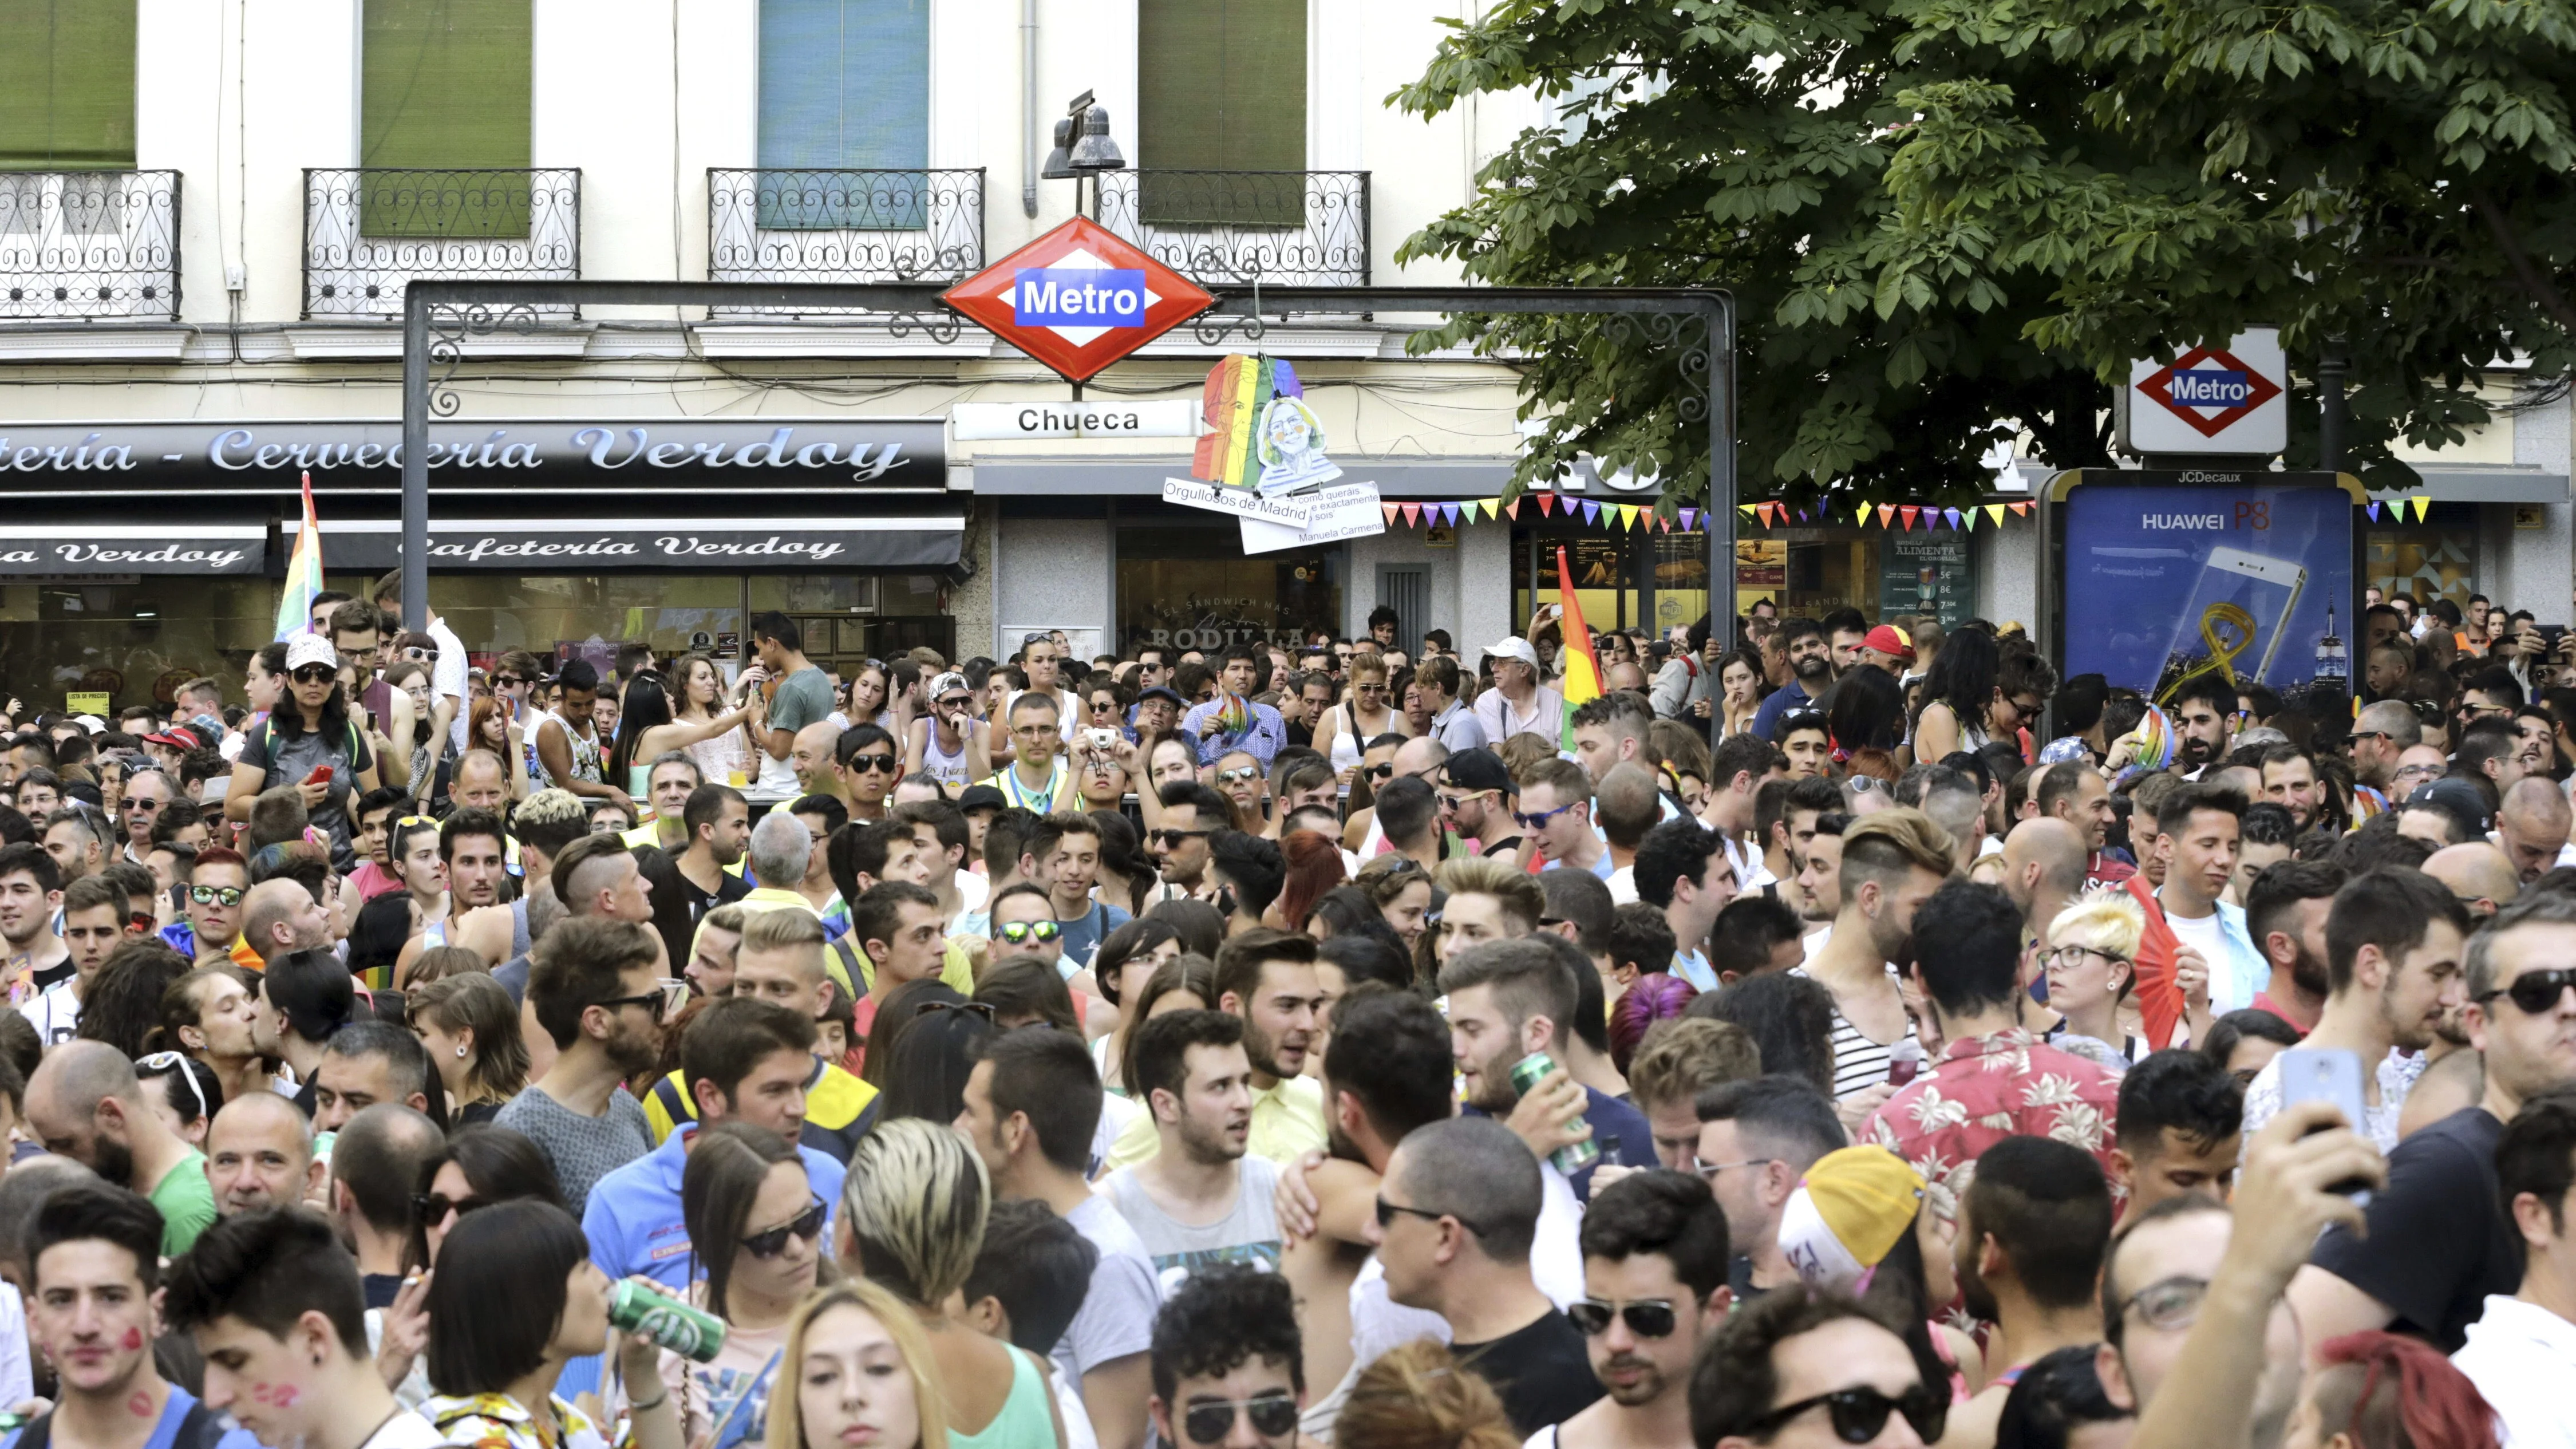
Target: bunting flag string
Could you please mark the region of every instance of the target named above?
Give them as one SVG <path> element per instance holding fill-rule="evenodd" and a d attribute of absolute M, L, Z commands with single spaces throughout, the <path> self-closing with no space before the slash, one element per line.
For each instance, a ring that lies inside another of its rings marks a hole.
<path fill-rule="evenodd" d="M 1710 509 L 1682 505 L 1668 515 L 1654 505 L 1587 499 L 1544 491 L 1507 499 L 1500 497 L 1380 503 L 1386 526 L 1439 527 L 1521 520 L 1523 503 L 1535 502 L 1539 517 L 1573 520 L 1619 532 L 1694 533 L 1707 528 Z M 1848 500 L 1841 504 L 1797 508 L 1784 499 L 1735 502 L 1741 527 L 1774 528 L 1844 522 L 1840 509 L 1848 506 L 1850 524 L 1894 531 L 1973 531 L 1981 525 L 2001 528 L 2007 516 L 2029 518 L 2035 503 L 2027 501 L 1970 504 L 1964 506 Z M 2410 516 L 2422 522 L 2431 501 L 2429 495 L 2414 495 L 2368 504 L 2370 516 L 2376 522 L 2383 508 L 2401 522 Z"/>

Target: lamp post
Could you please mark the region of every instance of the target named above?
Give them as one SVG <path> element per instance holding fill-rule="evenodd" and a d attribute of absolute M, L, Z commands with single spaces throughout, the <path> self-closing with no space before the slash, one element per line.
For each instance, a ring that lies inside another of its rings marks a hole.
<path fill-rule="evenodd" d="M 1081 215 L 1081 182 L 1085 176 L 1093 177 L 1094 211 L 1098 206 L 1097 174 L 1127 168 L 1123 155 L 1110 133 L 1110 117 L 1106 108 L 1095 103 L 1095 93 L 1087 90 L 1070 102 L 1066 116 L 1055 123 L 1051 150 L 1040 172 L 1042 179 L 1071 179 L 1076 182 L 1075 213 Z"/>

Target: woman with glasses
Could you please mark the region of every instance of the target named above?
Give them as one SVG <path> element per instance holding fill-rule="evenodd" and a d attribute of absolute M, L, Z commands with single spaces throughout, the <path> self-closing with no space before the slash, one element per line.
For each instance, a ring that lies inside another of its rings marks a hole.
<path fill-rule="evenodd" d="M 949 1449 L 944 1395 L 928 1339 L 911 1311 L 887 1289 L 861 1279 L 828 1288 L 801 1303 L 789 1322 L 781 1360 L 794 1388 L 774 1401 L 764 1449 Z"/>
<path fill-rule="evenodd" d="M 183 1051 L 212 1070 L 224 1101 L 252 1092 L 271 1089 L 275 1080 L 252 1037 L 258 1009 L 256 991 L 239 967 L 227 965 L 191 970 L 170 983 L 159 999 L 159 1025 L 146 1044 L 153 1051 Z"/>
<path fill-rule="evenodd" d="M 2142 910 L 2132 897 L 2116 889 L 2091 892 L 2065 908 L 2050 923 L 2042 958 L 2046 973 L 2048 1006 L 2064 1018 L 2059 1028 L 2047 1035 L 2051 1044 L 2101 1062 L 2115 1071 L 2143 1058 L 2150 1048 L 2120 1020 L 2123 1011 L 2136 1012 L 2130 997 L 2136 974 L 2135 958 L 2145 931 Z"/>
<path fill-rule="evenodd" d="M 228 819 L 247 826 L 254 800 L 271 781 L 297 787 L 312 826 L 330 839 L 334 869 L 345 872 L 355 867 L 349 802 L 380 785 L 375 759 L 352 716 L 339 683 L 339 662 L 328 640 L 304 634 L 289 642 L 286 661 L 287 691 L 268 720 L 244 733 L 242 752 L 236 760 L 223 811 Z"/>
<path fill-rule="evenodd" d="M 991 1186 L 984 1161 L 946 1121 L 885 1120 L 855 1148 L 837 1209 L 844 1270 L 886 1288 L 922 1322 L 940 1381 L 947 1388 L 951 1441 L 960 1449 L 1056 1449 L 1065 1443 L 1044 1359 L 986 1335 L 947 1311 L 967 1280 L 982 1242 L 991 1201 Z"/>
<path fill-rule="evenodd" d="M 648 800 L 651 763 L 667 752 L 688 750 L 711 740 L 736 738 L 738 730 L 753 718 L 754 708 L 747 702 L 711 719 L 687 722 L 677 717 L 673 701 L 660 674 L 646 670 L 628 681 L 608 765 L 609 779 L 624 781 L 630 799 Z M 706 781 L 728 783 L 727 776 L 705 776 Z"/>
<path fill-rule="evenodd" d="M 499 1202 L 530 1200 L 563 1206 L 559 1180 L 546 1154 L 525 1134 L 485 1123 L 456 1127 L 443 1147 L 422 1166 L 413 1197 L 416 1235 L 406 1259 L 406 1271 L 435 1267 L 448 1233 L 467 1215 Z"/>
<path fill-rule="evenodd" d="M 1343 785 L 1350 785 L 1359 771 L 1367 742 L 1384 735 L 1401 733 L 1402 716 L 1391 701 L 1386 664 L 1375 655 L 1356 655 L 1348 669 L 1349 698 L 1339 706 L 1327 710 L 1316 727 L 1314 748 L 1325 755 L 1340 774 Z"/>
<path fill-rule="evenodd" d="M 1178 931 L 1167 921 L 1137 918 L 1115 928 L 1103 940 L 1093 963 L 1094 978 L 1102 995 L 1118 1012 L 1110 1029 L 1092 1043 L 1094 1061 L 1108 1090 L 1123 1097 L 1125 1093 L 1117 1069 L 1146 984 L 1163 965 L 1183 953 Z"/>
<path fill-rule="evenodd" d="M 764 1438 L 773 1386 L 780 1379 L 787 1331 L 799 1302 L 818 1287 L 826 1253 L 821 1242 L 827 1206 L 815 1198 L 796 1148 L 768 1130 L 740 1122 L 719 1122 L 700 1129 L 687 1156 L 680 1195 L 694 1268 L 690 1302 L 726 1323 L 725 1340 L 714 1359 L 702 1363 L 665 1350 L 659 1376 L 677 1404 L 685 1442 L 694 1449 L 729 1449 Z M 650 1394 L 630 1383 L 629 1396 Z M 783 1378 L 793 1384 L 799 1376 L 791 1369 Z"/>
<path fill-rule="evenodd" d="M 489 975 L 476 971 L 412 985 L 406 1004 L 410 1028 L 420 1041 L 450 1098 L 451 1119 L 465 1123 L 488 1122 L 526 1085 L 530 1062 L 520 1029 L 520 1010 L 505 988 Z"/>

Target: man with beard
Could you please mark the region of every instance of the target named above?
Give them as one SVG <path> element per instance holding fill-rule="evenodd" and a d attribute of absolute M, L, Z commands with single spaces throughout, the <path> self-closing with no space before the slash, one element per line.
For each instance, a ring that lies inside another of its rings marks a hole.
<path fill-rule="evenodd" d="M 1257 927 L 1227 940 L 1216 957 L 1216 1008 L 1244 1022 L 1239 1042 L 1250 1070 L 1248 1151 L 1254 1156 L 1283 1166 L 1328 1144 L 1321 1082 L 1303 1073 L 1324 1000 L 1315 969 L 1317 949 L 1312 937 Z M 1114 1168 L 1144 1162 L 1170 1137 L 1156 1118 L 1142 1113 L 1130 1121 L 1112 1146 L 1108 1161 Z"/>
<path fill-rule="evenodd" d="M 1572 1078 L 1563 1041 L 1573 1036 L 1579 985 L 1556 952 L 1541 941 L 1514 939 L 1486 943 L 1450 955 L 1439 975 L 1466 1114 L 1512 1118 L 1526 1096 L 1537 1098 L 1530 1120 L 1561 1123 L 1564 1141 L 1591 1140 L 1601 1152 L 1595 1162 L 1635 1168 L 1657 1167 L 1651 1128 L 1637 1108 Z M 1514 1064 L 1542 1052 L 1555 1064 L 1525 1092 L 1513 1079 Z M 1576 1200 L 1588 1200 L 1593 1165 L 1568 1175 Z M 1578 1116 L 1589 1130 L 1574 1127 Z"/>
<path fill-rule="evenodd" d="M 1919 811 L 1899 808 L 1881 811 L 1848 826 L 1841 835 L 1842 854 L 1837 877 L 1840 908 L 1829 933 L 1794 974 L 1809 975 L 1828 989 L 1834 1000 L 1831 1039 L 1834 1055 L 1834 1094 L 1839 1101 L 1872 1094 L 1861 1110 L 1886 1099 L 1894 1045 L 1913 1036 L 1896 975 L 1913 959 L 1913 922 L 1916 909 L 1948 879 L 1955 849 L 1949 836 Z"/>
<path fill-rule="evenodd" d="M 2516 782 L 2504 795 L 2491 840 L 2508 854 L 2522 884 L 2528 885 L 2546 871 L 2572 862 L 2569 841 L 2572 809 L 2558 784 L 2542 774 L 2531 774 Z"/>
<path fill-rule="evenodd" d="M 1812 710 L 1835 678 L 1829 642 L 1817 621 L 1795 617 L 1782 623 L 1779 634 L 1793 678 L 1766 698 L 1757 711 L 1751 732 L 1762 739 L 1773 739 L 1778 721 L 1788 712 Z"/>
<path fill-rule="evenodd" d="M 2399 1118 L 2411 1079 L 2409 1056 L 2432 1044 L 2440 1017 L 2463 1004 L 2462 950 L 2472 924 L 2464 906 L 2439 882 L 2417 870 L 2387 866 L 2354 878 L 2336 891 L 2326 924 L 2329 995 L 2304 1048 L 2352 1051 L 2369 1070 L 2363 1081 L 2365 1121 L 2355 1125 L 2385 1153 L 2397 1147 Z M 2255 1134 L 2282 1108 L 2284 1074 L 2277 1056 L 2247 1086 L 2244 1113 L 2244 1133 Z"/>
<path fill-rule="evenodd" d="M 1725 1322 L 1732 1306 L 1727 1281 L 1729 1246 L 1726 1220 L 1705 1183 L 1678 1171 L 1635 1174 L 1604 1189 L 1585 1214 L 1580 1236 L 1587 1296 L 1567 1312 L 1585 1338 L 1591 1366 L 1607 1396 L 1532 1442 L 1532 1449 L 1667 1449 L 1690 1438 L 1688 1385 L 1699 1344 Z"/>
<path fill-rule="evenodd" d="M 1513 819 L 1514 783 L 1506 766 L 1490 749 L 1479 748 L 1453 753 L 1440 767 L 1439 796 L 1445 825 L 1484 856 L 1494 856 L 1516 850 L 1522 837 Z"/>
<path fill-rule="evenodd" d="M 1989 1374 L 1985 1389 L 1952 1409 L 1943 1445 L 1988 1449 L 2019 1372 L 2056 1349 L 2091 1346 L 2100 1340 L 2095 1288 L 2113 1225 L 2112 1196 L 2102 1170 L 2093 1156 L 2065 1142 L 2037 1136 L 2014 1136 L 1986 1151 L 1963 1195 L 1953 1253 L 1961 1298 L 1969 1314 L 1996 1325 L 1984 1348 Z"/>
<path fill-rule="evenodd" d="M 2316 819 L 2318 810 L 2328 795 L 2307 752 L 2292 743 L 2267 746 L 2260 759 L 2261 797 L 2288 810 L 2296 831 L 2305 832 Z"/>
<path fill-rule="evenodd" d="M 2214 671 L 2184 680 L 2175 698 L 2165 707 L 2176 734 L 2177 753 L 2174 766 L 2188 780 L 2199 780 L 2203 771 L 2226 758 L 2232 747 L 2233 719 L 2238 703 L 2234 686 Z"/>
<path fill-rule="evenodd" d="M 668 999 L 662 988 L 659 942 L 645 926 L 601 914 L 561 920 L 541 940 L 532 958 L 526 1001 L 558 1052 L 551 1070 L 504 1106 L 494 1122 L 529 1136 L 551 1160 L 567 1204 L 577 1218 L 586 1207 L 591 1186 L 608 1172 L 653 1150 L 646 1114 L 621 1083 L 652 1070 L 660 1059 L 661 1030 Z"/>
<path fill-rule="evenodd" d="M 1161 816 L 1145 842 L 1160 871 L 1161 885 L 1148 897 L 1151 904 L 1172 900 L 1211 898 L 1217 889 L 1207 870 L 1210 855 L 1209 837 L 1231 826 L 1230 804 L 1214 788 L 1192 781 L 1183 781 L 1163 787 L 1160 796 Z"/>
<path fill-rule="evenodd" d="M 1221 1262 L 1249 1262 L 1276 1269 L 1281 1255 L 1281 1234 L 1273 1203 L 1280 1168 L 1268 1159 L 1246 1155 L 1252 1126 L 1252 1065 L 1243 1047 L 1243 1019 L 1218 1011 L 1184 1010 L 1159 1015 L 1137 1027 L 1134 1071 L 1158 1135 L 1158 1150 L 1142 1162 L 1110 1172 L 1098 1187 L 1132 1227 L 1154 1265 L 1166 1298 L 1197 1270 Z"/>
<path fill-rule="evenodd" d="M 1885 1101 L 1855 1135 L 1856 1142 L 1876 1142 L 1903 1157 L 1928 1180 L 1959 1190 L 1984 1154 L 2022 1134 L 2054 1137 L 2093 1154 L 2104 1177 L 2113 1169 L 2110 1125 L 2116 1114 L 2118 1079 L 2092 1062 L 2037 1041 L 2020 1020 L 2020 918 L 1999 888 L 1953 879 L 1924 902 L 1913 918 L 1914 952 L 1907 975 L 1945 1046 L 1939 1058 Z"/>
<path fill-rule="evenodd" d="M 2382 700 L 2361 710 L 2346 741 L 2355 779 L 2354 819 L 2350 822 L 2355 827 L 2371 816 L 2382 813 L 2403 796 L 2396 786 L 2395 777 L 2401 755 L 2422 742 L 2422 726 L 2411 707 L 2399 700 Z"/>
<path fill-rule="evenodd" d="M 2347 878 L 2344 868 L 2331 862 L 2290 860 L 2269 867 L 2256 878 L 2246 894 L 2245 919 L 2248 932 L 2270 967 L 2268 985 L 2252 999 L 2251 1008 L 2277 1016 L 2303 1035 L 2316 1027 L 2329 991 L 2326 926 L 2332 900 Z"/>
<path fill-rule="evenodd" d="M 73 1041 L 51 1048 L 26 1086 L 25 1103 L 28 1126 L 47 1150 L 84 1163 L 106 1181 L 148 1197 L 162 1219 L 160 1249 L 164 1256 L 183 1254 L 217 1214 L 204 1169 L 204 1156 L 182 1139 L 149 1107 L 131 1062 L 110 1045 L 92 1041 Z"/>

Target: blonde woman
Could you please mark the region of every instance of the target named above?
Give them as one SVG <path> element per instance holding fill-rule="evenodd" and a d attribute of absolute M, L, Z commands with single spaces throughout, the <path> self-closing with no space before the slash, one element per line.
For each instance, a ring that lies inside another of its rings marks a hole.
<path fill-rule="evenodd" d="M 2091 891 L 2060 911 L 2050 923 L 2043 957 L 2049 1006 L 2065 1019 L 2057 1032 L 2051 1034 L 2052 1045 L 2094 1058 L 2117 1071 L 2142 1058 L 2151 1048 L 2137 1030 L 2137 1011 L 2131 996 L 2136 974 L 2136 956 L 2145 931 L 2142 910 L 2135 899 L 2122 890 Z"/>
<path fill-rule="evenodd" d="M 940 1382 L 951 1387 L 949 1440 L 956 1449 L 1063 1449 L 1066 1442 L 1044 1359 L 983 1334 L 960 1317 L 962 1289 L 981 1247 L 992 1198 L 986 1166 L 974 1149 L 948 1125 L 907 1118 L 881 1124 L 861 1141 L 851 1158 L 834 1229 L 838 1255 L 848 1275 L 870 1279 L 891 1291 L 922 1323 Z"/>
<path fill-rule="evenodd" d="M 828 1287 L 806 1298 L 790 1318 L 781 1363 L 796 1388 L 771 1400 L 764 1449 L 840 1449 L 859 1443 L 874 1449 L 950 1449 L 939 1369 L 922 1326 L 892 1291 L 860 1279 Z"/>
<path fill-rule="evenodd" d="M 1523 1439 L 1514 1429 L 1497 1394 L 1482 1375 L 1465 1371 L 1445 1345 L 1424 1337 L 1389 1351 L 1361 1370 L 1333 1426 L 1335 1449 L 1518 1449 Z M 1538 1437 L 1553 1440 L 1552 1429 Z"/>

